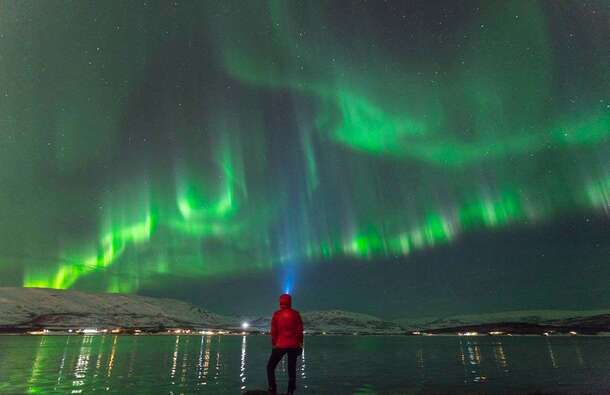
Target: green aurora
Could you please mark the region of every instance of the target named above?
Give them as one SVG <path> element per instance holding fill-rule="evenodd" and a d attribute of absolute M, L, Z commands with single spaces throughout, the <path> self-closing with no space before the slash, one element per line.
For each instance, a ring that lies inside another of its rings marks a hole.
<path fill-rule="evenodd" d="M 410 255 L 457 243 L 464 235 L 508 229 L 516 225 L 532 228 L 579 214 L 604 216 L 610 213 L 610 9 L 605 0 L 586 3 L 529 1 L 399 2 L 299 2 L 295 1 L 211 2 L 94 2 L 10 1 L 0 4 L 0 180 L 4 188 L 0 198 L 0 274 L 5 285 L 135 292 L 143 288 L 166 288 L 170 277 L 209 280 L 279 270 L 285 265 L 324 267 L 325 263 L 348 259 L 372 265 L 379 259 L 395 259 L 408 266 Z"/>

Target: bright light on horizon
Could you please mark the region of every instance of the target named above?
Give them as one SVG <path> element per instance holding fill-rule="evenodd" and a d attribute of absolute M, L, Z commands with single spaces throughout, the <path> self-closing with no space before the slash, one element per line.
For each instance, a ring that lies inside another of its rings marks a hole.
<path fill-rule="evenodd" d="M 241 325 L 242 329 L 246 329 L 249 328 L 250 324 L 247 322 L 243 322 Z"/>

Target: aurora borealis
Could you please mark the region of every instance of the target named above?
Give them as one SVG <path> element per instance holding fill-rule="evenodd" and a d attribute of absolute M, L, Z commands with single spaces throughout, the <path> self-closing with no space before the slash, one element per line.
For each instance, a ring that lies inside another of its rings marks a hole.
<path fill-rule="evenodd" d="M 247 308 L 265 310 L 266 297 L 290 286 L 306 306 L 343 308 L 378 313 L 469 312 L 495 309 L 608 307 L 610 292 L 603 287 L 610 272 L 610 59 L 610 4 L 606 1 L 218 1 L 60 2 L 23 0 L 0 3 L 0 284 L 141 293 L 185 298 L 224 312 L 235 302 L 217 295 L 226 287 L 239 298 L 256 299 Z M 469 301 L 469 308 L 459 309 L 459 299 Z M 335 296 L 338 306 L 324 304 Z M 467 290 L 485 289 L 484 296 Z M 500 282 L 503 295 L 494 294 Z"/>

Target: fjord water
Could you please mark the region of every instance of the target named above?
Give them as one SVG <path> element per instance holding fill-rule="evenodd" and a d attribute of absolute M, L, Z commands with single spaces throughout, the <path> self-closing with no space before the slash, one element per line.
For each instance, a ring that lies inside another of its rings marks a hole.
<path fill-rule="evenodd" d="M 610 389 L 610 337 L 465 337 L 440 336 L 428 337 L 372 336 L 320 336 L 306 338 L 305 352 L 298 365 L 298 392 L 316 394 L 364 394 L 450 392 L 494 392 L 506 393 L 538 391 L 604 393 Z M 251 335 L 247 336 L 0 336 L 0 394 L 38 393 L 197 394 L 238 394 L 246 390 L 265 388 L 265 366 L 269 351 L 269 337 Z M 286 385 L 285 362 L 277 367 L 280 389 Z"/>

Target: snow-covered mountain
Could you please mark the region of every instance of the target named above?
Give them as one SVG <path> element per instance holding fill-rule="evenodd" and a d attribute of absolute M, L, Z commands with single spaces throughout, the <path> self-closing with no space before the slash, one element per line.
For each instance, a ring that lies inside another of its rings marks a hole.
<path fill-rule="evenodd" d="M 36 288 L 16 288 L 0 287 L 0 332 L 23 331 L 39 328 L 58 330 L 85 328 L 128 328 L 154 331 L 166 328 L 222 329 L 240 330 L 241 322 L 249 321 L 251 331 L 269 332 L 270 317 L 243 319 L 218 315 L 183 301 L 124 294 L 108 294 Z M 610 333 L 610 310 L 570 311 L 545 310 L 517 311 L 477 315 L 464 315 L 441 318 L 406 319 L 389 321 L 368 315 L 338 310 L 302 312 L 305 330 L 309 333 L 348 334 L 402 334 L 412 331 L 428 331 L 436 333 L 451 333 L 469 331 L 487 332 L 497 330 L 513 333 L 575 332 L 582 333 Z"/>
<path fill-rule="evenodd" d="M 225 328 L 237 326 L 237 320 L 211 313 L 198 307 L 182 301 L 123 294 L 101 294 L 51 289 L 0 287 L 0 330 L 40 328 L 57 329 L 82 328 L 86 327 L 110 328 L 114 327 L 150 329 L 181 327 L 214 328 Z"/>
<path fill-rule="evenodd" d="M 474 315 L 460 315 L 438 318 L 399 319 L 394 321 L 407 330 L 423 330 L 464 327 L 471 327 L 477 325 L 484 325 L 502 323 L 519 323 L 546 326 L 577 327 L 582 326 L 599 327 L 610 326 L 610 309 L 603 310 L 574 311 L 570 310 L 541 310 L 513 311 Z"/>
<path fill-rule="evenodd" d="M 404 333 L 404 330 L 396 323 L 388 321 L 369 315 L 339 310 L 303 312 L 301 314 L 303 320 L 305 331 L 309 333 L 320 333 L 325 332 L 330 334 L 334 333 L 385 334 L 395 334 Z M 268 331 L 270 326 L 270 317 L 262 317 L 249 320 L 250 326 L 259 330 Z"/>
<path fill-rule="evenodd" d="M 397 323 L 386 321 L 374 316 L 369 315 L 338 310 L 329 310 L 327 311 L 322 311 L 306 312 L 302 314 L 304 325 L 308 331 L 342 332 L 373 333 L 379 334 L 388 333 L 404 333 L 404 331 Z"/>

